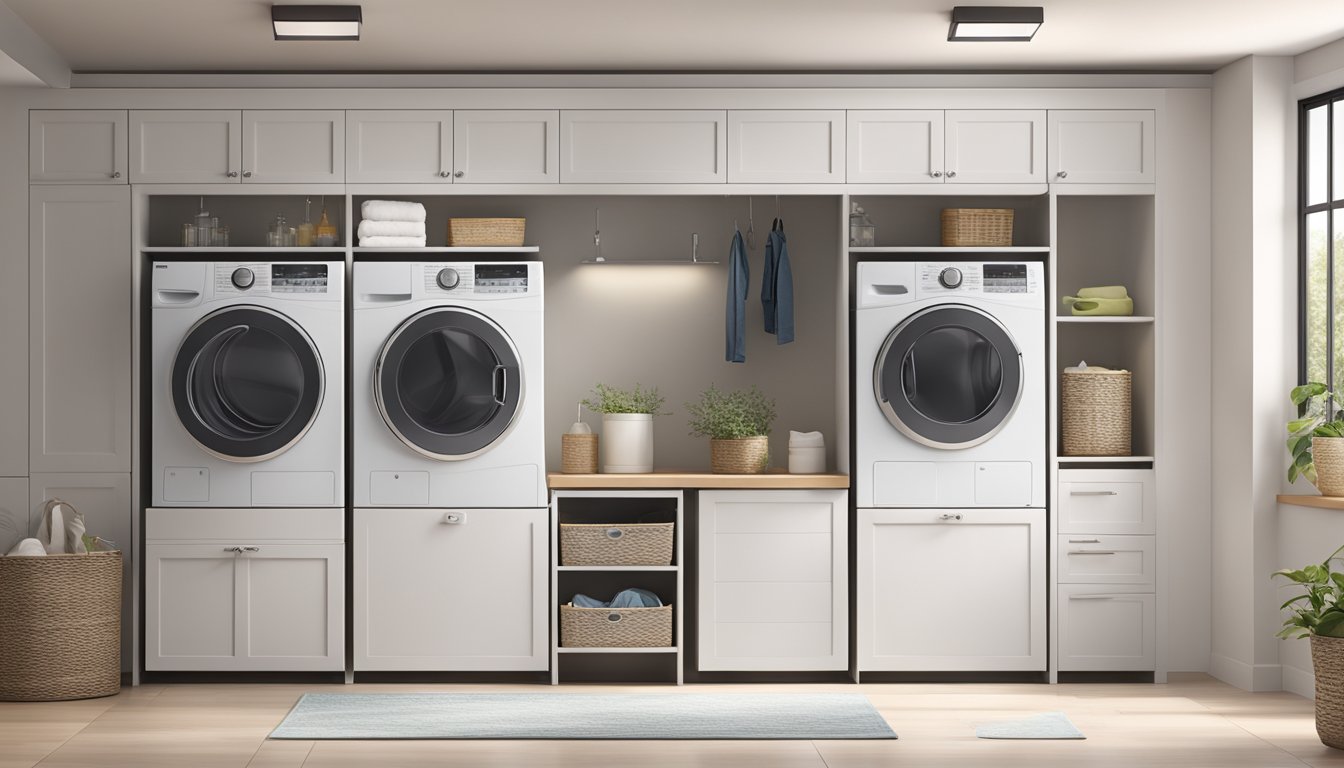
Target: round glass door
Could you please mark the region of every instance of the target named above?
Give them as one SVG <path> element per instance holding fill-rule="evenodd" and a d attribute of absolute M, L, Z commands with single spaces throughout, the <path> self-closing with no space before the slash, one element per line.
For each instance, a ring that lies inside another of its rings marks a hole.
<path fill-rule="evenodd" d="M 465 460 L 488 450 L 507 434 L 516 417 L 522 396 L 521 368 L 516 351 L 504 331 L 483 315 L 460 308 L 434 308 L 407 319 L 386 341 L 374 371 L 374 396 L 386 424 L 404 444 L 422 454 L 440 460 Z"/>
<path fill-rule="evenodd" d="M 220 310 L 202 318 L 186 335 L 173 362 L 170 386 L 175 410 L 182 425 L 203 448 L 222 459 L 241 462 L 260 461 L 281 454 L 301 439 L 310 427 L 321 406 L 324 384 L 322 360 L 309 336 L 286 316 L 259 306 L 239 306 Z"/>
<path fill-rule="evenodd" d="M 1020 351 L 1004 327 L 988 313 L 965 305 L 942 305 L 912 315 L 894 329 L 883 344 L 874 368 L 874 387 L 879 406 L 890 423 L 909 438 L 929 447 L 952 449 L 971 447 L 989 439 L 1008 421 L 1021 396 L 1023 371 Z"/>

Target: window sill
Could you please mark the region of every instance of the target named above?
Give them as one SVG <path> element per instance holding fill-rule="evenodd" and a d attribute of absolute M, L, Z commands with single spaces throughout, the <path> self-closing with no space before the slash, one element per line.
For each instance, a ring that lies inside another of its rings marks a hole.
<path fill-rule="evenodd" d="M 1331 497 L 1316 495 L 1278 495 L 1276 498 L 1278 503 L 1299 506 L 1320 508 L 1344 511 L 1344 497 Z"/>

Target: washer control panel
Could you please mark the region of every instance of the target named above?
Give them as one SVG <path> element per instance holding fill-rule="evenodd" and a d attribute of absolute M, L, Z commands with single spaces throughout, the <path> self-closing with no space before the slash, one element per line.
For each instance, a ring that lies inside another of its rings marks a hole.
<path fill-rule="evenodd" d="M 503 263 L 447 264 L 424 264 L 423 283 L 428 294 L 468 294 L 480 296 L 536 293 L 539 286 L 533 282 L 533 265 L 526 263 Z"/>
<path fill-rule="evenodd" d="M 917 265 L 918 295 L 923 296 L 950 293 L 984 295 L 1034 295 L 1041 291 L 1040 271 L 1041 265 L 1033 262 L 973 263 L 942 263 L 922 262 Z"/>

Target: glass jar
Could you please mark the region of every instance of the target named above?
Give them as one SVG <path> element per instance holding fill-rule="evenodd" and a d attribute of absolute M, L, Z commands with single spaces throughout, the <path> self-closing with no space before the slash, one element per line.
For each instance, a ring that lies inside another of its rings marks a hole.
<path fill-rule="evenodd" d="M 182 247 L 197 247 L 196 234 L 196 225 L 191 222 L 183 223 L 182 230 Z"/>
<path fill-rule="evenodd" d="M 215 247 L 227 247 L 229 244 L 229 228 L 226 226 L 219 226 L 214 229 L 211 245 Z"/>
<path fill-rule="evenodd" d="M 273 223 L 267 232 L 267 247 L 286 247 L 286 240 L 290 229 L 287 225 L 284 215 L 277 215 Z"/>
<path fill-rule="evenodd" d="M 862 207 L 852 201 L 849 219 L 850 239 L 850 247 L 874 247 L 876 243 L 876 228 Z"/>

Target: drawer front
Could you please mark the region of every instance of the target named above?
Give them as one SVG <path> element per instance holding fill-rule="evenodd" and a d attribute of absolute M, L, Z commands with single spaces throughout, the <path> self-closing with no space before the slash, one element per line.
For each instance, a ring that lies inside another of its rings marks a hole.
<path fill-rule="evenodd" d="M 150 541 L 229 541 L 236 544 L 251 541 L 344 541 L 344 510 L 307 508 L 289 509 L 194 509 L 150 509 L 146 511 L 145 538 Z"/>
<path fill-rule="evenodd" d="M 1059 533 L 1116 534 L 1155 534 L 1155 505 L 1152 498 L 1151 470 L 1136 471 L 1062 471 L 1059 486 Z"/>
<path fill-rule="evenodd" d="M 1061 585 L 1059 592 L 1059 671 L 1146 671 L 1156 669 L 1155 595 L 1108 591 L 1105 587 L 1099 588 L 1080 585 Z"/>
<path fill-rule="evenodd" d="M 1153 588 L 1155 584 L 1155 536 L 1093 535 L 1064 534 L 1057 537 L 1058 582 L 1064 583 L 1123 584 Z"/>

